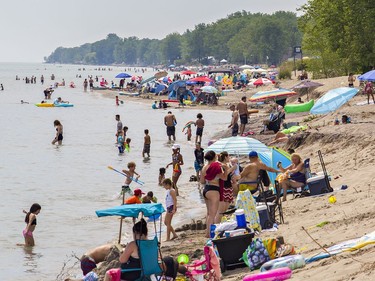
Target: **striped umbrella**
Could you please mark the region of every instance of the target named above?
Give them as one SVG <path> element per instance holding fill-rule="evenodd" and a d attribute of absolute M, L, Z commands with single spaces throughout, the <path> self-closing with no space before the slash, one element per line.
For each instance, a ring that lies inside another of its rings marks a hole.
<path fill-rule="evenodd" d="M 262 91 L 258 92 L 252 96 L 249 100 L 249 101 L 253 102 L 257 102 L 264 101 L 270 99 L 277 99 L 275 100 L 286 98 L 292 96 L 297 95 L 297 93 L 293 91 L 287 90 L 289 89 L 283 89 L 282 88 L 278 89 L 269 91 Z"/>

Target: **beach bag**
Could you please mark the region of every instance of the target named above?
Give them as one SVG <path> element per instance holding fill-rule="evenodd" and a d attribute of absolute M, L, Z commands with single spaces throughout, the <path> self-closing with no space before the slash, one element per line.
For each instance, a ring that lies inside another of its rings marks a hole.
<path fill-rule="evenodd" d="M 260 238 L 255 238 L 248 247 L 243 254 L 242 258 L 245 263 L 250 269 L 252 271 L 260 267 L 261 265 L 270 260 L 269 254 L 262 241 Z"/>

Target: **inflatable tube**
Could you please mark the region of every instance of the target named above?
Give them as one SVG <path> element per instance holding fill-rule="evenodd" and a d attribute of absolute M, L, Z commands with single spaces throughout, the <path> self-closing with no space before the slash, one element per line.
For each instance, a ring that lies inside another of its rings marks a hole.
<path fill-rule="evenodd" d="M 264 263 L 260 268 L 261 272 L 287 267 L 292 270 L 299 268 L 301 268 L 305 266 L 305 260 L 303 256 L 301 255 L 290 255 L 292 256 L 287 256 L 268 261 L 268 262 Z"/>
<path fill-rule="evenodd" d="M 314 100 L 310 100 L 309 102 L 298 104 L 289 104 L 285 105 L 284 109 L 286 113 L 306 112 L 309 112 L 314 105 Z"/>
<path fill-rule="evenodd" d="M 228 77 L 224 77 L 223 79 L 223 83 L 226 85 L 231 85 L 232 84 L 232 80 Z"/>
<path fill-rule="evenodd" d="M 295 133 L 296 132 L 301 130 L 302 131 L 303 131 L 309 128 L 307 127 L 309 126 L 293 126 L 287 129 L 282 130 L 281 132 L 285 134 Z"/>
<path fill-rule="evenodd" d="M 37 107 L 54 107 L 54 104 L 52 103 L 39 103 L 35 104 Z"/>
<path fill-rule="evenodd" d="M 54 107 L 72 107 L 75 105 L 68 103 L 61 103 L 57 104 L 54 104 Z"/>
<path fill-rule="evenodd" d="M 250 109 L 249 111 L 248 109 L 248 114 L 258 113 L 260 111 L 257 109 Z"/>
<path fill-rule="evenodd" d="M 279 281 L 286 280 L 290 278 L 292 274 L 292 270 L 291 269 L 287 267 L 283 267 L 265 272 L 254 274 L 248 275 L 243 278 L 243 281 L 263 281 L 261 280 L 268 281 Z"/>

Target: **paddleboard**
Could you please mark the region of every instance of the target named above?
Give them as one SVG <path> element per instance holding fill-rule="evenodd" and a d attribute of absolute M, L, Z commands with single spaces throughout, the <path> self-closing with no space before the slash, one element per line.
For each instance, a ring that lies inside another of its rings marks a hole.
<path fill-rule="evenodd" d="M 54 107 L 54 104 L 52 103 L 39 103 L 35 104 L 37 107 Z"/>

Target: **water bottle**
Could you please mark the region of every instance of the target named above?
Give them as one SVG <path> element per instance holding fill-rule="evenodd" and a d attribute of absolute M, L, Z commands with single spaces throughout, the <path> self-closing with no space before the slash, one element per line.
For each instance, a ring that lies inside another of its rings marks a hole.
<path fill-rule="evenodd" d="M 213 238 L 215 237 L 215 233 L 216 225 L 215 224 L 211 224 L 210 227 L 210 237 Z"/>
<path fill-rule="evenodd" d="M 238 228 L 246 228 L 246 220 L 245 216 L 244 211 L 243 209 L 239 209 L 235 211 L 235 214 Z"/>

